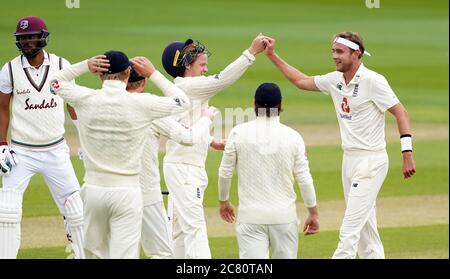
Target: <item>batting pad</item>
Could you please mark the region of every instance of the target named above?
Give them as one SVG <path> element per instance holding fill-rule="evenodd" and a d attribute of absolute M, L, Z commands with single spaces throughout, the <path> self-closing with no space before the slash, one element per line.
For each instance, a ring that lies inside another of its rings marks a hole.
<path fill-rule="evenodd" d="M 79 191 L 76 191 L 69 196 L 66 200 L 64 204 L 65 212 L 65 218 L 69 235 L 72 242 L 72 247 L 74 251 L 75 255 L 75 259 L 85 259 L 84 247 L 83 246 L 84 242 L 83 221 L 83 205 L 81 197 Z"/>
<path fill-rule="evenodd" d="M 0 259 L 16 259 L 20 245 L 20 240 L 21 234 L 20 229 L 20 225 L 22 214 L 22 195 L 16 191 L 10 190 L 6 190 L 0 189 Z"/>

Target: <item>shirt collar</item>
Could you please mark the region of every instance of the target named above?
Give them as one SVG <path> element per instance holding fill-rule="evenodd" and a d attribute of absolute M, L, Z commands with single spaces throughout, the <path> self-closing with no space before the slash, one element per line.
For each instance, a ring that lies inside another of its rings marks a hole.
<path fill-rule="evenodd" d="M 105 80 L 104 79 L 102 88 L 109 88 L 113 89 L 126 90 L 126 85 L 128 85 L 124 82 L 119 80 Z"/>
<path fill-rule="evenodd" d="M 26 57 L 22 55 L 21 58 L 23 68 L 36 68 L 31 65 Z M 39 68 L 43 66 L 47 66 L 51 64 L 50 63 L 49 54 L 44 50 L 43 49 L 44 55 L 44 59 L 43 63 Z"/>
<path fill-rule="evenodd" d="M 364 63 L 361 63 L 357 71 L 350 82 L 349 81 L 348 85 L 355 84 L 359 84 L 360 81 L 364 73 L 366 68 L 365 67 L 363 64 Z M 345 74 L 341 73 L 341 80 L 342 84 L 346 84 L 345 82 L 344 75 Z"/>

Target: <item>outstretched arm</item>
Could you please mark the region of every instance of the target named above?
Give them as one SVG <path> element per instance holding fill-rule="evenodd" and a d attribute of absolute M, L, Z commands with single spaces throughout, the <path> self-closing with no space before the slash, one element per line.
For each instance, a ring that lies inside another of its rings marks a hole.
<path fill-rule="evenodd" d="M 272 62 L 282 73 L 289 81 L 299 88 L 303 90 L 314 91 L 320 91 L 316 85 L 314 81 L 314 77 L 308 76 L 297 69 L 290 65 L 275 53 L 275 39 L 266 36 L 264 41 L 266 46 L 265 52 L 267 56 Z"/>
<path fill-rule="evenodd" d="M 81 98 L 93 90 L 86 87 L 77 85 L 73 80 L 77 77 L 89 71 L 95 75 L 98 75 L 104 72 L 108 72 L 109 62 L 104 55 L 99 55 L 86 60 L 82 61 L 64 68 L 53 75 L 53 76 L 50 80 L 50 91 L 52 94 L 56 94 L 63 98 L 64 100 L 72 106 L 76 106 L 77 101 Z"/>
<path fill-rule="evenodd" d="M 207 76 L 201 76 L 186 78 L 187 82 L 181 86 L 183 87 L 191 99 L 201 99 L 205 100 L 212 97 L 224 89 L 230 86 L 238 80 L 246 71 L 255 60 L 255 55 L 264 51 L 265 46 L 263 40 L 264 36 L 256 36 L 252 42 L 249 48 L 244 51 L 243 54 L 230 64 L 218 74 Z"/>
<path fill-rule="evenodd" d="M 401 103 L 397 103 L 397 104 L 387 110 L 393 114 L 396 119 L 399 132 L 401 139 L 402 147 L 403 165 L 402 170 L 405 180 L 413 176 L 415 172 L 415 164 L 413 159 L 412 150 L 412 139 L 409 121 L 408 113 L 404 107 Z"/>

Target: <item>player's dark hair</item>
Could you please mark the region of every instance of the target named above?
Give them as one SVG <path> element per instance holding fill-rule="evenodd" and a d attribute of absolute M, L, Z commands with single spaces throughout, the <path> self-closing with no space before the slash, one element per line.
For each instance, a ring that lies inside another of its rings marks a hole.
<path fill-rule="evenodd" d="M 360 46 L 360 54 L 358 58 L 361 59 L 364 53 L 365 49 L 362 37 L 357 33 L 355 32 L 339 32 L 333 36 L 333 42 L 338 37 L 340 37 L 348 40 Z M 352 53 L 353 52 L 355 51 L 351 49 Z"/>

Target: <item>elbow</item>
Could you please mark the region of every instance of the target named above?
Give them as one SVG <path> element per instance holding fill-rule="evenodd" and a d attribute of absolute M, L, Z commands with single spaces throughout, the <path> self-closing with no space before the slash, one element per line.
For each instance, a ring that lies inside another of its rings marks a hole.
<path fill-rule="evenodd" d="M 189 98 L 186 96 L 182 96 L 184 97 L 177 97 L 176 99 L 177 103 L 179 101 L 180 106 L 185 109 L 188 109 L 189 108 L 191 104 Z"/>

